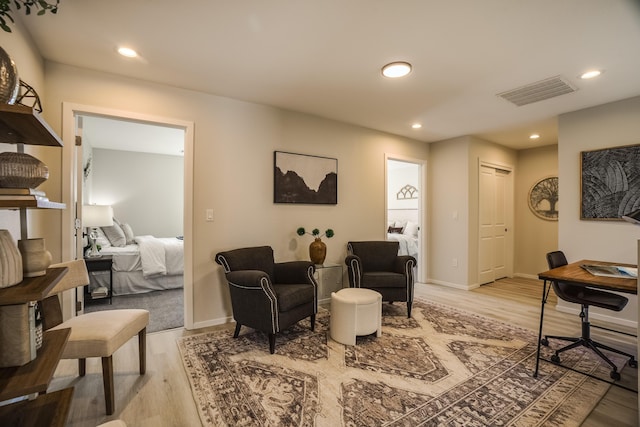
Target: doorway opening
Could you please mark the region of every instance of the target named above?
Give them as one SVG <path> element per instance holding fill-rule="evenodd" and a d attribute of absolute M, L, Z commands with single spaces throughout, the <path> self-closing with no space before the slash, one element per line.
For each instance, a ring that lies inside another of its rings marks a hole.
<path fill-rule="evenodd" d="M 414 274 L 416 280 L 422 282 L 426 281 L 426 258 L 424 249 L 426 246 L 423 240 L 425 236 L 423 224 L 425 219 L 423 214 L 424 190 L 424 161 L 408 159 L 387 156 L 386 161 L 386 240 L 399 241 L 399 254 L 415 256 L 417 262 Z"/>
<path fill-rule="evenodd" d="M 192 327 L 192 268 L 190 244 L 192 233 L 191 213 L 192 207 L 192 176 L 188 173 L 192 168 L 193 138 L 193 123 L 92 107 L 65 105 L 63 114 L 64 130 L 73 132 L 77 148 L 69 147 L 67 153 L 63 153 L 63 169 L 70 170 L 67 182 L 63 182 L 63 189 L 69 189 L 69 194 L 63 193 L 75 210 L 69 214 L 75 218 L 63 218 L 63 225 L 72 224 L 67 230 L 75 241 L 76 253 L 71 258 L 84 256 L 82 247 L 87 243 L 83 237 L 82 206 L 91 204 L 112 206 L 115 221 L 113 226 L 100 227 L 99 240 L 103 257 L 110 259 L 112 269 L 105 269 L 104 263 L 96 263 L 94 272 L 87 261 L 92 283 L 86 292 L 78 292 L 77 300 L 84 300 L 86 311 L 119 308 L 133 308 L 137 304 L 163 310 L 151 316 L 160 320 L 155 327 L 159 330 L 180 326 Z M 117 227 L 125 234 L 125 242 L 115 243 L 110 237 Z M 112 298 L 98 298 L 105 295 L 105 287 Z M 151 251 L 152 258 L 142 258 Z M 171 303 L 161 302 L 170 296 Z M 156 259 L 151 266 L 148 259 Z M 69 305 L 77 306 L 73 300 Z"/>

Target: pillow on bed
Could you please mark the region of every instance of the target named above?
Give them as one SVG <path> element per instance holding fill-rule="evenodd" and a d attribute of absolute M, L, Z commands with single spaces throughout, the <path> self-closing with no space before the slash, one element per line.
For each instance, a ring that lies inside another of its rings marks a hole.
<path fill-rule="evenodd" d="M 111 247 L 111 243 L 110 242 L 104 233 L 101 228 L 97 227 L 96 230 L 97 237 L 96 242 L 98 246 L 99 244 L 101 248 L 106 248 Z"/>
<path fill-rule="evenodd" d="M 403 233 L 403 228 L 401 227 L 396 227 L 390 226 L 388 229 L 388 233 L 401 234 Z"/>
<path fill-rule="evenodd" d="M 126 244 L 126 238 L 124 233 L 121 227 L 118 222 L 114 220 L 114 225 L 106 227 L 102 227 L 103 232 L 111 243 L 112 246 L 119 247 L 124 247 Z"/>
<path fill-rule="evenodd" d="M 417 224 L 412 222 L 413 221 L 408 221 L 404 229 L 403 234 L 408 235 L 413 237 L 417 237 L 418 235 L 418 226 Z"/>
<path fill-rule="evenodd" d="M 134 239 L 136 238 L 135 237 L 131 227 L 128 223 L 124 223 L 126 224 L 120 224 L 121 228 L 125 235 L 126 243 L 127 245 L 135 243 Z"/>

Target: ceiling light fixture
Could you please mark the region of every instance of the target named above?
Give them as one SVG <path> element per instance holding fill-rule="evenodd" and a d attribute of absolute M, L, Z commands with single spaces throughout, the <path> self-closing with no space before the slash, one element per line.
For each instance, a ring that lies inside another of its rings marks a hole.
<path fill-rule="evenodd" d="M 599 76 L 603 73 L 602 72 L 601 70 L 590 70 L 580 75 L 580 78 L 583 79 L 591 79 Z"/>
<path fill-rule="evenodd" d="M 410 126 L 414 129 L 419 129 L 423 126 L 419 123 L 415 123 Z"/>
<path fill-rule="evenodd" d="M 130 48 L 126 47 L 121 47 L 117 50 L 120 55 L 130 58 L 134 58 L 138 56 L 137 52 L 134 50 Z"/>
<path fill-rule="evenodd" d="M 536 133 L 529 135 L 530 140 L 531 139 L 534 140 L 540 138 L 540 135 Z"/>
<path fill-rule="evenodd" d="M 411 72 L 412 68 L 411 64 L 407 62 L 392 62 L 382 67 L 382 74 L 386 77 L 393 78 L 397 78 L 402 77 L 407 75 Z"/>

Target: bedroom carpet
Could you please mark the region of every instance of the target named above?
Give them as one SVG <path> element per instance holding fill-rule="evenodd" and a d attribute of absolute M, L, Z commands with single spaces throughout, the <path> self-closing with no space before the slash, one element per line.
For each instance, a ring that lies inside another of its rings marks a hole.
<path fill-rule="evenodd" d="M 108 305 L 108 299 L 100 300 L 86 305 L 85 312 L 91 312 L 105 310 L 138 308 L 150 310 L 150 320 L 147 329 L 147 333 L 180 327 L 184 326 L 183 307 L 183 289 L 175 289 L 149 292 L 141 294 L 114 296 L 112 305 Z"/>
<path fill-rule="evenodd" d="M 405 426 L 579 426 L 611 385 L 543 361 L 538 379 L 532 377 L 535 361 L 537 333 L 442 305 L 415 300 L 412 319 L 407 319 L 405 304 L 383 305 L 383 333 L 381 337 L 358 337 L 356 346 L 345 346 L 330 339 L 328 334 L 329 314 L 325 309 L 318 314 L 315 333 L 309 329 L 309 320 L 304 320 L 277 337 L 275 355 L 269 355 L 266 334 L 243 328 L 240 338 L 233 339 L 231 329 L 178 338 L 178 345 L 201 419 L 204 426 Z M 578 349 L 563 356 L 563 363 L 608 379 L 609 370 L 591 353 Z M 552 351 L 544 347 L 547 359 Z M 621 368 L 625 360 L 615 359 Z M 551 341 L 552 348 L 562 343 Z"/>

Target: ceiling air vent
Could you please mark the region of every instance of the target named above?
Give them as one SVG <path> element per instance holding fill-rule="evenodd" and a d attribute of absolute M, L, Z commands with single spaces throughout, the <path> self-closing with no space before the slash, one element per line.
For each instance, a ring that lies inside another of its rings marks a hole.
<path fill-rule="evenodd" d="M 569 93 L 575 92 L 577 89 L 561 76 L 555 76 L 511 90 L 496 94 L 500 97 L 518 106 L 521 106 L 548 99 Z"/>

